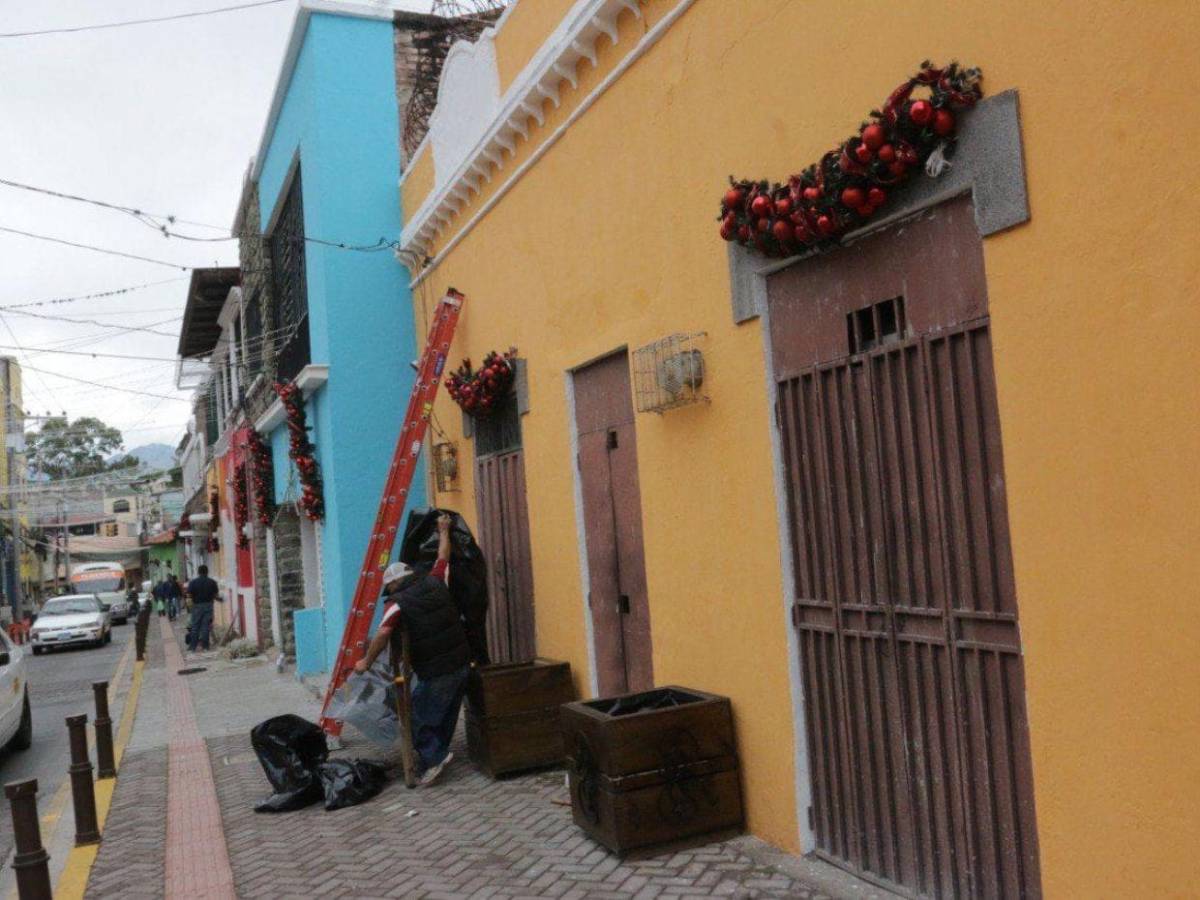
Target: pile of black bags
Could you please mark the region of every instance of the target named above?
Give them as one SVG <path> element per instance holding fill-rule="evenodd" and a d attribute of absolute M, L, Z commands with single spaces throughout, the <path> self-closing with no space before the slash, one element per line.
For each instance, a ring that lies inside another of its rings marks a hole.
<path fill-rule="evenodd" d="M 283 812 L 298 809 L 323 800 L 327 811 L 363 803 L 378 794 L 386 782 L 386 770 L 378 764 L 364 760 L 328 759 L 328 749 L 324 733 L 320 727 L 298 716 L 285 714 L 262 722 L 251 731 L 251 742 L 274 793 L 254 807 L 256 812 Z"/>

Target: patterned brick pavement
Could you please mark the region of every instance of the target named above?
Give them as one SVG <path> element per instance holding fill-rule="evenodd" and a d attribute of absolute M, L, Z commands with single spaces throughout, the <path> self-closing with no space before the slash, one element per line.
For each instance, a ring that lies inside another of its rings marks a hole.
<path fill-rule="evenodd" d="M 214 796 L 213 777 L 207 748 L 199 732 L 190 689 L 185 679 L 178 671 L 183 668 L 183 656 L 167 619 L 159 619 L 166 667 L 167 714 L 169 745 L 167 792 L 165 868 L 165 896 L 169 898 L 233 898 L 233 879 L 222 828 L 220 810 Z"/>
<path fill-rule="evenodd" d="M 163 896 L 168 800 L 168 736 L 178 736 L 169 724 L 184 701 L 174 684 L 183 684 L 199 738 L 204 740 L 236 896 L 280 898 L 332 897 L 467 900 L 471 898 L 623 898 L 820 898 L 828 896 L 877 897 L 881 894 L 846 888 L 842 880 L 807 881 L 810 870 L 752 838 L 744 837 L 622 862 L 586 838 L 572 823 L 560 770 L 495 782 L 476 772 L 467 761 L 460 732 L 455 760 L 436 787 L 410 791 L 394 780 L 372 802 L 327 814 L 320 806 L 278 815 L 255 814 L 252 806 L 270 790 L 249 743 L 249 727 L 269 716 L 291 711 L 315 720 L 319 703 L 291 677 L 277 674 L 260 660 L 226 662 L 207 655 L 187 664 L 207 666 L 208 671 L 181 679 L 178 643 L 154 641 L 132 740 L 118 782 L 116 798 L 87 894 L 88 898 Z M 203 889 L 219 883 L 213 857 L 192 847 Z M 380 758 L 381 752 L 350 732 L 340 756 Z"/>
<path fill-rule="evenodd" d="M 476 772 L 466 761 L 460 735 L 455 761 L 437 787 L 410 791 L 394 780 L 377 799 L 361 806 L 327 813 L 319 806 L 279 815 L 254 814 L 251 807 L 270 790 L 245 738 L 235 736 L 212 741 L 210 747 L 238 897 L 266 897 L 445 898 L 596 898 L 817 898 L 825 895 L 742 852 L 737 840 L 678 851 L 648 859 L 620 861 L 584 836 L 572 823 L 569 808 L 553 801 L 565 796 L 561 770 L 495 782 Z M 338 755 L 371 756 L 370 748 L 355 743 Z"/>

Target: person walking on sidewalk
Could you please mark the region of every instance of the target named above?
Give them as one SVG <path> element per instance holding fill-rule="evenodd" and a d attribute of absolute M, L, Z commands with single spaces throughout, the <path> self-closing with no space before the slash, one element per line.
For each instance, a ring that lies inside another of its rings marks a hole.
<path fill-rule="evenodd" d="M 208 576 L 208 569 L 205 564 L 198 567 L 198 576 L 190 581 L 187 586 L 187 593 L 192 603 L 191 621 L 188 633 L 188 650 L 194 652 L 199 648 L 208 651 L 213 618 L 213 602 L 223 602 L 217 582 Z"/>
<path fill-rule="evenodd" d="M 153 589 L 154 607 L 156 612 L 159 617 L 163 617 L 166 613 L 167 603 L 167 583 L 165 579 L 158 582 Z"/>
<path fill-rule="evenodd" d="M 407 628 L 410 642 L 411 662 L 416 678 L 412 693 L 412 739 L 421 770 L 420 785 L 433 784 L 453 757 L 449 747 L 457 724 L 466 686 L 471 656 L 463 621 L 450 595 L 447 584 L 447 572 L 451 549 L 450 530 L 452 521 L 449 515 L 441 515 L 438 520 L 439 542 L 437 559 L 430 571 L 414 572 L 402 563 L 393 563 L 384 573 L 386 606 L 380 627 L 367 649 L 365 656 L 355 666 L 356 672 L 365 674 L 390 641 L 395 627 Z"/>
<path fill-rule="evenodd" d="M 182 604 L 182 590 L 176 575 L 171 574 L 167 576 L 166 585 L 166 590 L 167 614 L 170 621 L 174 621 Z"/>

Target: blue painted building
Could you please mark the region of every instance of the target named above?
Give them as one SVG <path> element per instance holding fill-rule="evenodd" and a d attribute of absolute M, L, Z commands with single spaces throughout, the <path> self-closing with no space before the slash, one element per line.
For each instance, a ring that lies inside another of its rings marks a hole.
<path fill-rule="evenodd" d="M 269 439 L 274 469 L 274 498 L 279 510 L 261 550 L 267 565 L 256 565 L 259 597 L 268 595 L 278 634 L 280 616 L 292 621 L 298 675 L 327 671 L 339 643 L 414 375 L 409 363 L 417 354 L 408 273 L 389 245 L 402 230 L 398 184 L 401 167 L 392 12 L 386 5 L 301 0 L 260 146 L 248 173 L 236 230 L 242 234 L 243 382 L 248 384 L 248 423 Z M 324 520 L 313 523 L 296 506 L 302 486 L 289 454 L 285 416 L 269 385 L 273 381 L 295 381 L 301 388 L 324 487 Z M 409 502 L 423 505 L 426 491 L 423 466 L 414 479 Z"/>

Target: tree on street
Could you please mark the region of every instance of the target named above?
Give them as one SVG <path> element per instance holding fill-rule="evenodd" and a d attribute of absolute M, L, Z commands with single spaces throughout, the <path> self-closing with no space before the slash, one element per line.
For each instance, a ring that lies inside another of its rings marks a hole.
<path fill-rule="evenodd" d="M 136 469 L 139 460 L 129 455 L 115 455 L 124 450 L 123 436 L 119 429 L 108 425 L 95 417 L 81 417 L 71 422 L 65 416 L 46 419 L 39 430 L 26 433 L 26 453 L 30 471 L 56 479 L 79 477 L 114 471 Z"/>

